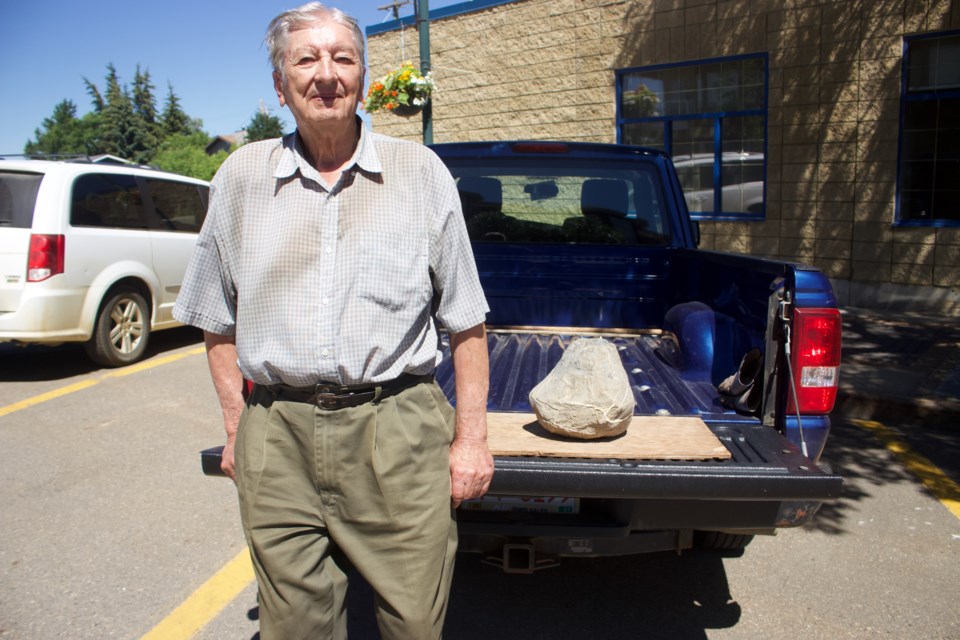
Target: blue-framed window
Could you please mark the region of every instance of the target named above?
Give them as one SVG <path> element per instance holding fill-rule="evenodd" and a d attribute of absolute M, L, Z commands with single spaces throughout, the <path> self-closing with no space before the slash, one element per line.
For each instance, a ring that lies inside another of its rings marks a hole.
<path fill-rule="evenodd" d="M 617 142 L 663 149 L 673 157 L 692 218 L 697 219 L 762 219 L 765 213 L 768 92 L 768 57 L 765 53 L 626 69 L 617 72 Z"/>
<path fill-rule="evenodd" d="M 897 223 L 906 226 L 960 226 L 960 31 L 953 31 L 904 38 L 897 196 Z"/>

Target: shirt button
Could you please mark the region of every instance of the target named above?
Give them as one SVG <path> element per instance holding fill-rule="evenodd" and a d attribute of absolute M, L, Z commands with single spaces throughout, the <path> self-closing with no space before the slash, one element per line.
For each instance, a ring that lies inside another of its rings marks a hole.
<path fill-rule="evenodd" d="M 328 245 L 325 249 L 325 253 L 327 254 L 331 254 L 332 252 L 332 248 L 329 246 Z"/>
<path fill-rule="evenodd" d="M 327 305 L 330 303 L 330 299 L 328 297 L 324 297 L 321 302 L 322 302 L 323 305 Z"/>
<path fill-rule="evenodd" d="M 329 350 L 325 349 L 324 349 L 321 351 L 321 355 L 324 359 L 325 358 L 329 357 Z"/>

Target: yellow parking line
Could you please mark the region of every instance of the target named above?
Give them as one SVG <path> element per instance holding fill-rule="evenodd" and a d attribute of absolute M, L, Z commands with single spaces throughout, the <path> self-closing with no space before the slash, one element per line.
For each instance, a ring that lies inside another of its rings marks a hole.
<path fill-rule="evenodd" d="M 955 517 L 960 518 L 960 486 L 927 458 L 911 449 L 899 436 L 894 430 L 879 422 L 871 420 L 852 419 L 851 422 L 869 430 L 882 442 L 887 449 L 896 455 L 908 470 L 919 478 L 923 484 Z"/>
<path fill-rule="evenodd" d="M 99 383 L 100 379 L 92 379 L 79 382 L 32 397 L 0 408 L 0 417 L 4 416 L 29 407 L 93 386 Z"/>
<path fill-rule="evenodd" d="M 184 640 L 192 637 L 211 621 L 245 588 L 255 579 L 248 550 L 241 552 L 192 594 L 185 601 L 140 640 Z"/>
<path fill-rule="evenodd" d="M 137 373 L 182 359 L 189 356 L 201 354 L 205 352 L 205 347 L 201 346 L 181 353 L 177 353 L 132 365 L 119 369 L 117 369 L 103 375 L 102 378 L 110 378 L 121 377 Z"/>
<path fill-rule="evenodd" d="M 201 346 L 187 351 L 166 356 L 106 373 L 99 377 L 78 382 L 4 406 L 0 408 L 0 417 L 94 386 L 107 379 L 121 377 L 144 371 L 155 367 L 173 362 L 189 356 L 205 353 L 205 347 Z"/>

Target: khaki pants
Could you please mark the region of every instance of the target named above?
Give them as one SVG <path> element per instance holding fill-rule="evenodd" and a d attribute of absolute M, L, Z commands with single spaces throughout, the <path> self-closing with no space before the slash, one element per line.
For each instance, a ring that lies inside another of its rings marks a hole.
<path fill-rule="evenodd" d="M 309 404 L 273 399 L 267 390 L 256 389 L 241 419 L 236 446 L 236 462 L 241 518 L 258 580 L 261 636 L 264 640 L 346 638 L 346 571 L 353 565 L 374 589 L 377 619 L 383 639 L 424 640 L 441 636 L 452 576 L 457 542 L 455 515 L 450 503 L 449 448 L 455 430 L 454 411 L 436 384 L 425 382 L 374 403 L 328 412 Z"/>

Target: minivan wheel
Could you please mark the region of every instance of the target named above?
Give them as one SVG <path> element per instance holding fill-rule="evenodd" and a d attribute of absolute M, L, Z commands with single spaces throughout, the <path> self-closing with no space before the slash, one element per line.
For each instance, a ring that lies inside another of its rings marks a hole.
<path fill-rule="evenodd" d="M 85 344 L 89 357 L 99 364 L 113 367 L 126 365 L 138 361 L 145 352 L 150 333 L 149 310 L 146 300 L 141 294 L 131 290 L 119 290 L 112 293 L 100 309 L 92 338 Z"/>

